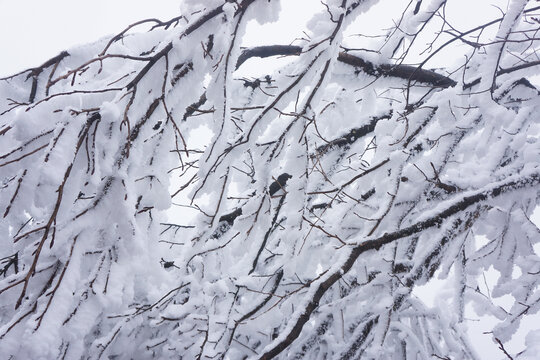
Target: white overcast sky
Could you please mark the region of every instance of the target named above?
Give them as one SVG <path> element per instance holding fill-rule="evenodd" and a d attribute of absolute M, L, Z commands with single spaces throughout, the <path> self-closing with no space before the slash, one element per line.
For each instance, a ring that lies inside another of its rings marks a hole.
<path fill-rule="evenodd" d="M 119 32 L 126 26 L 138 20 L 153 17 L 161 19 L 169 19 L 178 14 L 179 0 L 61 0 L 0 0 L 0 44 L 1 48 L 0 65 L 0 76 L 8 75 L 33 66 L 39 65 L 49 58 L 70 47 L 94 41 L 104 36 Z"/>
<path fill-rule="evenodd" d="M 155 18 L 166 20 L 179 15 L 179 4 L 181 0 L 54 0 L 0 0 L 0 77 L 9 75 L 25 69 L 39 65 L 63 50 L 97 40 L 105 36 L 118 33 L 128 25 L 142 19 Z M 244 41 L 248 45 L 265 44 L 270 38 L 272 43 L 288 43 L 302 34 L 302 29 L 313 13 L 320 10 L 322 6 L 320 0 L 285 0 L 281 2 L 283 9 L 279 24 L 254 29 L 248 32 Z M 490 19 L 500 16 L 499 10 L 487 4 L 497 3 L 504 8 L 505 0 L 452 0 L 447 8 L 447 13 L 452 19 L 454 25 L 462 25 L 467 28 L 466 24 L 476 22 L 480 13 L 483 18 Z M 379 34 L 380 29 L 391 25 L 389 14 L 402 6 L 392 6 L 393 2 L 405 5 L 399 0 L 385 0 L 358 23 L 364 29 L 374 30 L 370 35 Z M 474 7 L 481 7 L 482 11 L 475 11 Z M 203 5 L 206 0 L 199 0 Z"/>
<path fill-rule="evenodd" d="M 0 0 L 0 45 L 2 49 L 0 59 L 0 77 L 12 74 L 25 69 L 39 65 L 60 52 L 74 46 L 96 41 L 100 38 L 117 33 L 130 24 L 142 19 L 151 18 L 166 20 L 179 15 L 179 0 L 74 0 Z M 284 12 L 289 23 L 297 25 L 298 29 L 279 29 L 286 42 L 293 39 L 303 25 L 309 18 L 314 8 L 318 9 L 321 5 L 318 0 L 288 0 L 282 2 L 286 8 Z M 272 35 L 277 34 L 273 28 Z"/>

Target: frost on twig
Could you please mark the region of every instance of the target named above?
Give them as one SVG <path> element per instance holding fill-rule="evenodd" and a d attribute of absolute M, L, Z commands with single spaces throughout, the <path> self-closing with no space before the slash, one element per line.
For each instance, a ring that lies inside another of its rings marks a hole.
<path fill-rule="evenodd" d="M 187 0 L 181 13 L 167 21 L 148 19 L 133 23 L 111 38 L 62 53 L 39 66 L 0 80 L 0 238 L 0 356 L 13 359 L 146 358 L 227 359 L 313 358 L 478 359 L 476 345 L 468 342 L 470 321 L 486 314 L 496 319 L 483 346 L 502 356 L 521 358 L 509 342 L 525 318 L 538 313 L 540 259 L 537 252 L 540 235 L 534 215 L 539 195 L 538 136 L 539 91 L 536 77 L 540 7 L 514 0 L 502 16 L 459 29 L 447 12 L 450 2 L 435 0 L 396 5 L 387 14 L 390 27 L 383 32 L 358 30 L 377 1 L 328 0 L 293 43 L 244 47 L 243 41 L 253 19 L 264 25 L 279 18 L 279 1 L 248 0 L 238 1 L 211 0 L 202 4 Z M 242 73 L 254 60 L 272 62 L 279 57 L 284 65 L 268 73 L 259 68 L 252 76 Z M 438 282 L 445 285 L 433 308 L 427 305 L 420 288 Z M 529 340 L 523 356 L 535 352 Z M 135 33 L 142 25 L 151 27 L 149 32 Z M 458 54 L 445 59 L 445 49 Z M 501 308 L 498 298 L 511 299 Z"/>

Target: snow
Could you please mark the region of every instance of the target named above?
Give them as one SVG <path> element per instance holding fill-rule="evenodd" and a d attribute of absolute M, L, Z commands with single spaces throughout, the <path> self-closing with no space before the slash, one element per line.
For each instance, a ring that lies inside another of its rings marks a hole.
<path fill-rule="evenodd" d="M 0 104 L 0 209 L 2 220 L 0 299 L 0 355 L 15 358 L 198 358 L 257 358 L 275 350 L 278 358 L 442 358 L 477 359 L 501 355 L 497 339 L 517 358 L 532 357 L 537 337 L 539 253 L 538 208 L 538 90 L 521 79 L 529 73 L 515 72 L 493 78 L 499 66 L 511 66 L 515 54 L 529 50 L 526 42 L 486 44 L 484 52 L 460 45 L 452 48 L 460 54 L 444 61 L 445 71 L 458 84 L 447 88 L 389 73 L 376 77 L 337 60 L 343 45 L 356 43 L 346 35 L 360 31 L 359 22 L 380 10 L 376 1 L 346 2 L 350 9 L 333 0 L 317 8 L 300 42 L 303 52 L 267 68 L 262 66 L 248 75 L 235 67 L 243 45 L 253 45 L 254 22 L 274 30 L 286 16 L 287 2 L 257 1 L 244 10 L 242 2 L 186 1 L 181 5 L 188 17 L 177 24 L 127 36 L 112 43 L 106 53 L 116 55 L 79 67 L 102 52 L 109 39 L 69 49 L 70 56 L 41 70 L 34 100 L 28 100 L 32 81 L 26 73 L 0 81 L 0 95 L 13 99 Z M 452 31 L 432 12 L 446 6 L 441 0 L 405 9 L 399 27 L 385 31 L 385 37 L 369 39 L 364 45 L 376 52 L 364 57 L 362 49 L 350 52 L 379 67 L 430 54 L 417 51 L 422 36 L 430 36 L 436 49 L 441 43 L 432 30 L 436 24 Z M 536 30 L 533 22 L 521 21 L 526 1 L 513 1 L 495 36 L 520 40 L 517 30 Z M 292 175 L 279 191 L 270 193 L 270 185 L 284 174 Z M 482 82 L 467 90 L 464 85 L 479 75 Z"/>

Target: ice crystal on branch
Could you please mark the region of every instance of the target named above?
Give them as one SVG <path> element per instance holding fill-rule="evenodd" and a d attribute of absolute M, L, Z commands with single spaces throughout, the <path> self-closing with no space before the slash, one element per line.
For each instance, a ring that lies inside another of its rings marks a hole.
<path fill-rule="evenodd" d="M 538 36 L 540 7 L 514 0 L 502 15 L 458 30 L 447 15 L 447 1 L 417 1 L 387 15 L 393 25 L 384 33 L 358 34 L 358 25 L 388 1 L 328 0 L 293 43 L 244 47 L 242 42 L 251 19 L 266 27 L 282 17 L 278 0 L 190 1 L 183 3 L 183 13 L 167 21 L 148 19 L 135 23 L 111 38 L 59 54 L 42 65 L 0 80 L 0 259 L 0 353 L 3 358 L 236 359 L 250 358 L 423 359 L 476 359 L 481 357 L 467 330 L 469 316 L 489 315 L 498 319 L 486 345 L 505 356 L 532 359 L 538 331 L 530 331 L 520 357 L 506 347 L 523 320 L 539 311 L 539 229 L 531 218 L 539 199 L 539 145 Z M 272 63 L 277 56 L 288 59 L 278 70 L 249 77 L 238 75 L 256 57 Z M 417 289 L 436 280 L 445 282 L 445 290 L 434 307 L 427 306 Z M 446 62 L 443 68 L 430 69 L 431 61 Z M 150 26 L 150 32 L 136 33 L 139 26 Z M 482 279 L 486 272 L 494 282 L 489 286 Z M 508 295 L 505 307 L 497 298 Z"/>

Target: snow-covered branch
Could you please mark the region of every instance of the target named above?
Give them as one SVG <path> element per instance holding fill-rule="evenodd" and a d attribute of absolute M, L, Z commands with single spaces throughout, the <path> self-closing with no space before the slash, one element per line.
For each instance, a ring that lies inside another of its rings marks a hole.
<path fill-rule="evenodd" d="M 146 19 L 131 24 L 111 38 L 61 53 L 41 65 L 0 80 L 0 235 L 4 241 L 0 247 L 0 356 L 15 359 L 190 358 L 242 359 L 305 358 L 479 359 L 477 345 L 467 340 L 474 331 L 488 339 L 483 350 L 524 359 L 536 349 L 528 340 L 525 349 L 515 349 L 512 337 L 527 331 L 520 323 L 540 310 L 537 204 L 540 197 L 538 151 L 540 102 L 538 87 L 539 9 L 524 1 L 512 1 L 502 16 L 470 23 L 462 31 L 451 16 L 454 3 L 438 0 L 393 4 L 384 14 L 385 30 L 362 27 L 384 1 L 325 0 L 301 34 L 291 34 L 290 45 L 244 45 L 254 21 L 263 26 L 281 20 L 279 0 L 184 1 L 180 13 L 168 20 Z M 445 284 L 433 307 L 425 304 L 425 291 L 435 284 Z M 470 320 L 491 315 L 483 336 Z M 256 61 L 273 63 L 278 70 L 249 66 Z M 260 44 L 281 44 L 273 39 Z M 145 25 L 150 31 L 135 33 Z"/>

